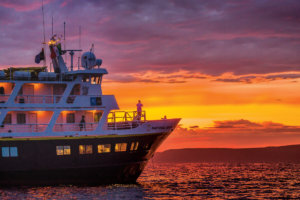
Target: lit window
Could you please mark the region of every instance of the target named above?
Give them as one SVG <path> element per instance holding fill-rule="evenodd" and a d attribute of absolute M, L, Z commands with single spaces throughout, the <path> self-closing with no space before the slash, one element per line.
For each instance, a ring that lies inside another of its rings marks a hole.
<path fill-rule="evenodd" d="M 98 145 L 98 153 L 109 153 L 111 150 L 111 144 L 100 144 L 102 145 Z"/>
<path fill-rule="evenodd" d="M 71 150 L 70 146 L 56 146 L 56 151 L 57 155 L 70 155 L 71 154 Z"/>
<path fill-rule="evenodd" d="M 115 152 L 122 152 L 126 151 L 127 147 L 127 143 L 116 143 L 115 146 Z"/>
<path fill-rule="evenodd" d="M 17 116 L 17 124 L 26 124 L 26 114 L 22 113 L 18 113 Z"/>
<path fill-rule="evenodd" d="M 92 154 L 93 152 L 93 150 L 92 145 L 79 145 L 79 153 L 82 154 Z"/>
<path fill-rule="evenodd" d="M 18 157 L 18 151 L 17 147 L 2 147 L 2 157 Z"/>
<path fill-rule="evenodd" d="M 132 142 L 131 144 L 130 151 L 136 151 L 138 148 L 139 142 Z"/>

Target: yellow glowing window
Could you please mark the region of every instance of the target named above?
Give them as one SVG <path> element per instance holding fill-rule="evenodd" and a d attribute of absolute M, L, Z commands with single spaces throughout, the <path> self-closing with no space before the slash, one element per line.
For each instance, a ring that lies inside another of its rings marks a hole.
<path fill-rule="evenodd" d="M 139 142 L 132 142 L 131 144 L 130 151 L 136 151 L 138 148 Z"/>
<path fill-rule="evenodd" d="M 56 151 L 57 155 L 70 155 L 71 154 L 71 150 L 70 146 L 56 146 Z"/>
<path fill-rule="evenodd" d="M 98 145 L 98 153 L 109 153 L 111 150 L 111 144 L 100 144 L 102 145 Z"/>
<path fill-rule="evenodd" d="M 126 151 L 127 147 L 127 143 L 116 143 L 115 146 L 115 152 L 122 152 Z"/>
<path fill-rule="evenodd" d="M 92 154 L 93 152 L 93 150 L 92 145 L 79 145 L 79 153 L 82 154 Z"/>

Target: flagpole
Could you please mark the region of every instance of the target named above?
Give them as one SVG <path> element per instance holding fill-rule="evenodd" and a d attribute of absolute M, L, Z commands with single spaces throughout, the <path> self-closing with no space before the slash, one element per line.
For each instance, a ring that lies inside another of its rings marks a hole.
<path fill-rule="evenodd" d="M 66 22 L 64 22 L 64 50 L 66 50 L 66 34 L 65 30 L 66 26 Z M 67 60 L 67 53 L 65 53 L 65 59 L 64 61 L 66 64 Z"/>

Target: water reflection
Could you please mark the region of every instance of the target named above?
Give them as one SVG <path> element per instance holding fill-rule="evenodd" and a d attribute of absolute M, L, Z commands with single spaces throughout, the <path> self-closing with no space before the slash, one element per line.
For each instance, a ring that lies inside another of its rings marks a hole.
<path fill-rule="evenodd" d="M 92 187 L 65 186 L 49 187 L 27 187 L 4 188 L 0 189 L 1 199 L 97 199 L 236 199 L 240 198 L 247 199 L 265 199 L 276 198 L 297 199 L 300 195 L 300 164 L 286 164 L 282 163 L 274 164 L 239 164 L 209 163 L 193 164 L 189 163 L 181 164 L 154 164 L 150 163 L 144 172 L 138 180 L 138 184 L 122 185 L 112 185 Z"/>

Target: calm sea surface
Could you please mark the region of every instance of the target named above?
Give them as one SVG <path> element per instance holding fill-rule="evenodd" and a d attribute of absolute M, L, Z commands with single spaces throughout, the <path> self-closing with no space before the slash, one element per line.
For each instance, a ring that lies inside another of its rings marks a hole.
<path fill-rule="evenodd" d="M 84 200 L 89 199 L 300 199 L 300 164 L 285 164 L 281 163 L 275 164 L 223 164 L 207 163 L 195 164 L 191 163 L 173 164 L 152 163 L 150 162 L 144 172 L 138 180 L 138 184 L 126 185 L 113 185 L 93 187 L 60 186 L 54 187 L 7 188 L 0 189 L 0 199 L 80 199 Z"/>

